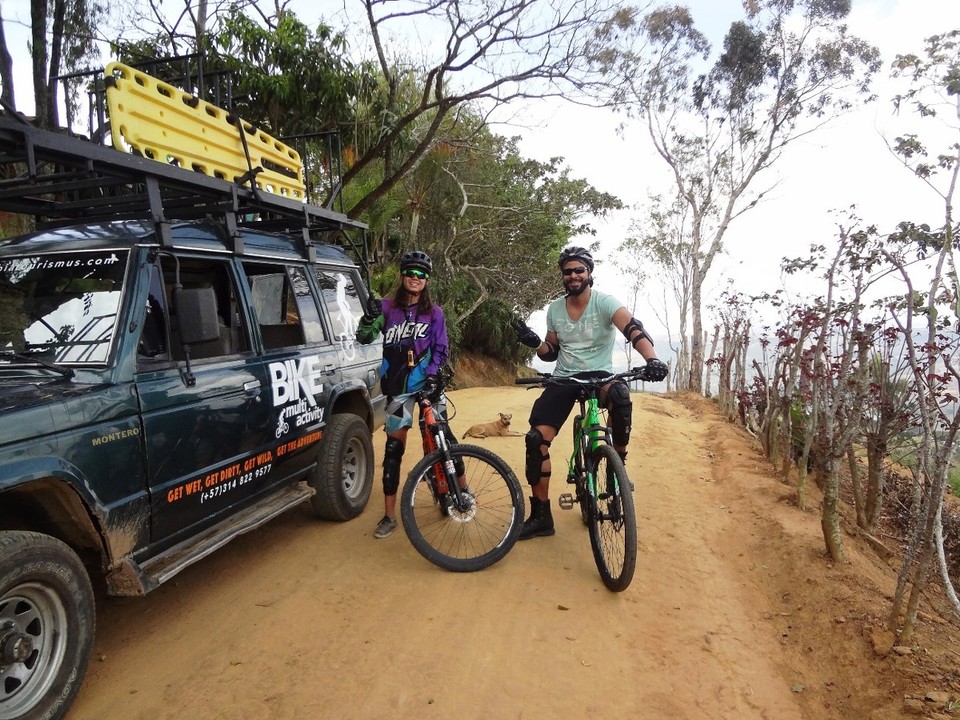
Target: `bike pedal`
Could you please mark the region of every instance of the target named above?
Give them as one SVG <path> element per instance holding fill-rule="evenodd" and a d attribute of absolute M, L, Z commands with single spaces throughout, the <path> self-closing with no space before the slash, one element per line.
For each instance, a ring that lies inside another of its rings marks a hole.
<path fill-rule="evenodd" d="M 569 493 L 563 493 L 558 498 L 558 504 L 560 508 L 565 510 L 569 510 L 573 508 L 575 503 L 574 497 Z"/>

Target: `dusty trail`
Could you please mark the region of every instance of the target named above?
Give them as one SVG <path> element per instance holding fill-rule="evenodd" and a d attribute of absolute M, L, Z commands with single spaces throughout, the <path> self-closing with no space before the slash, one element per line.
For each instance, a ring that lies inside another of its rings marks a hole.
<path fill-rule="evenodd" d="M 634 583 L 625 593 L 611 594 L 600 583 L 578 511 L 556 511 L 557 536 L 520 543 L 499 565 L 479 573 L 455 576 L 423 561 L 400 530 L 387 540 L 375 541 L 371 533 L 383 510 L 378 478 L 370 505 L 359 519 L 345 524 L 318 523 L 304 510 L 288 514 L 193 567 L 145 599 L 108 601 L 100 608 L 95 659 L 69 720 L 197 718 L 261 719 L 342 718 L 695 718 L 740 719 L 897 718 L 903 697 L 877 687 L 877 675 L 853 663 L 867 654 L 860 624 L 836 622 L 837 590 L 804 579 L 824 572 L 814 517 L 778 501 L 787 491 L 770 473 L 744 433 L 721 422 L 706 400 L 636 395 L 634 428 L 627 468 L 635 483 L 640 526 L 640 554 Z M 534 394 L 506 386 L 453 392 L 455 433 L 509 411 L 521 431 Z M 501 454 L 522 476 L 522 437 L 473 440 Z M 570 450 L 567 427 L 550 452 L 562 460 Z M 565 490 L 555 470 L 552 497 Z M 378 464 L 384 438 L 378 432 L 376 445 Z M 405 471 L 418 456 L 411 445 Z"/>

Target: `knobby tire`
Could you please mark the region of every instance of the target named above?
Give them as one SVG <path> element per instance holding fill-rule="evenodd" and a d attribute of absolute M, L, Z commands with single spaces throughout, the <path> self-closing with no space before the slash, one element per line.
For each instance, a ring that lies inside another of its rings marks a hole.
<path fill-rule="evenodd" d="M 592 506 L 588 526 L 594 558 L 603 583 L 611 591 L 620 592 L 626 589 L 632 581 L 636 566 L 637 552 L 637 533 L 636 516 L 631 487 L 623 462 L 613 447 L 601 443 L 593 452 L 592 457 L 598 490 L 596 505 Z"/>
<path fill-rule="evenodd" d="M 475 500 L 465 512 L 442 506 L 434 494 L 431 485 L 435 464 L 443 462 L 443 452 L 438 450 L 426 456 L 410 471 L 402 490 L 400 513 L 405 532 L 416 550 L 431 563 L 452 572 L 472 572 L 486 568 L 502 559 L 514 546 L 522 526 L 524 511 L 523 493 L 518 479 L 504 460 L 486 448 L 458 443 L 451 446 L 449 451 L 456 464 L 463 463 L 466 488 Z"/>

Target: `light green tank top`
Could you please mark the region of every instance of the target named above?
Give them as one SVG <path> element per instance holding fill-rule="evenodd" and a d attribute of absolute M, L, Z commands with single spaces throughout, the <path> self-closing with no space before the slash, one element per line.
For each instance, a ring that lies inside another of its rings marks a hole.
<path fill-rule="evenodd" d="M 591 289 L 591 296 L 581 317 L 576 321 L 571 320 L 567 313 L 565 297 L 555 300 L 547 307 L 546 330 L 556 332 L 560 343 L 560 349 L 554 373 L 559 376 L 568 376 L 587 371 L 603 371 L 612 373 L 612 355 L 615 344 L 617 331 L 612 322 L 613 315 L 624 305 L 613 296 Z"/>

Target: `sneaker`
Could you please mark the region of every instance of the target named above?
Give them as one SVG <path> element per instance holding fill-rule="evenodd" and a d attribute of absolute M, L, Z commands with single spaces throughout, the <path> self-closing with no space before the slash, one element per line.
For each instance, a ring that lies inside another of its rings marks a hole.
<path fill-rule="evenodd" d="M 374 537 L 378 539 L 382 539 L 386 538 L 393 533 L 397 526 L 396 520 L 385 515 L 379 522 L 374 533 Z"/>

